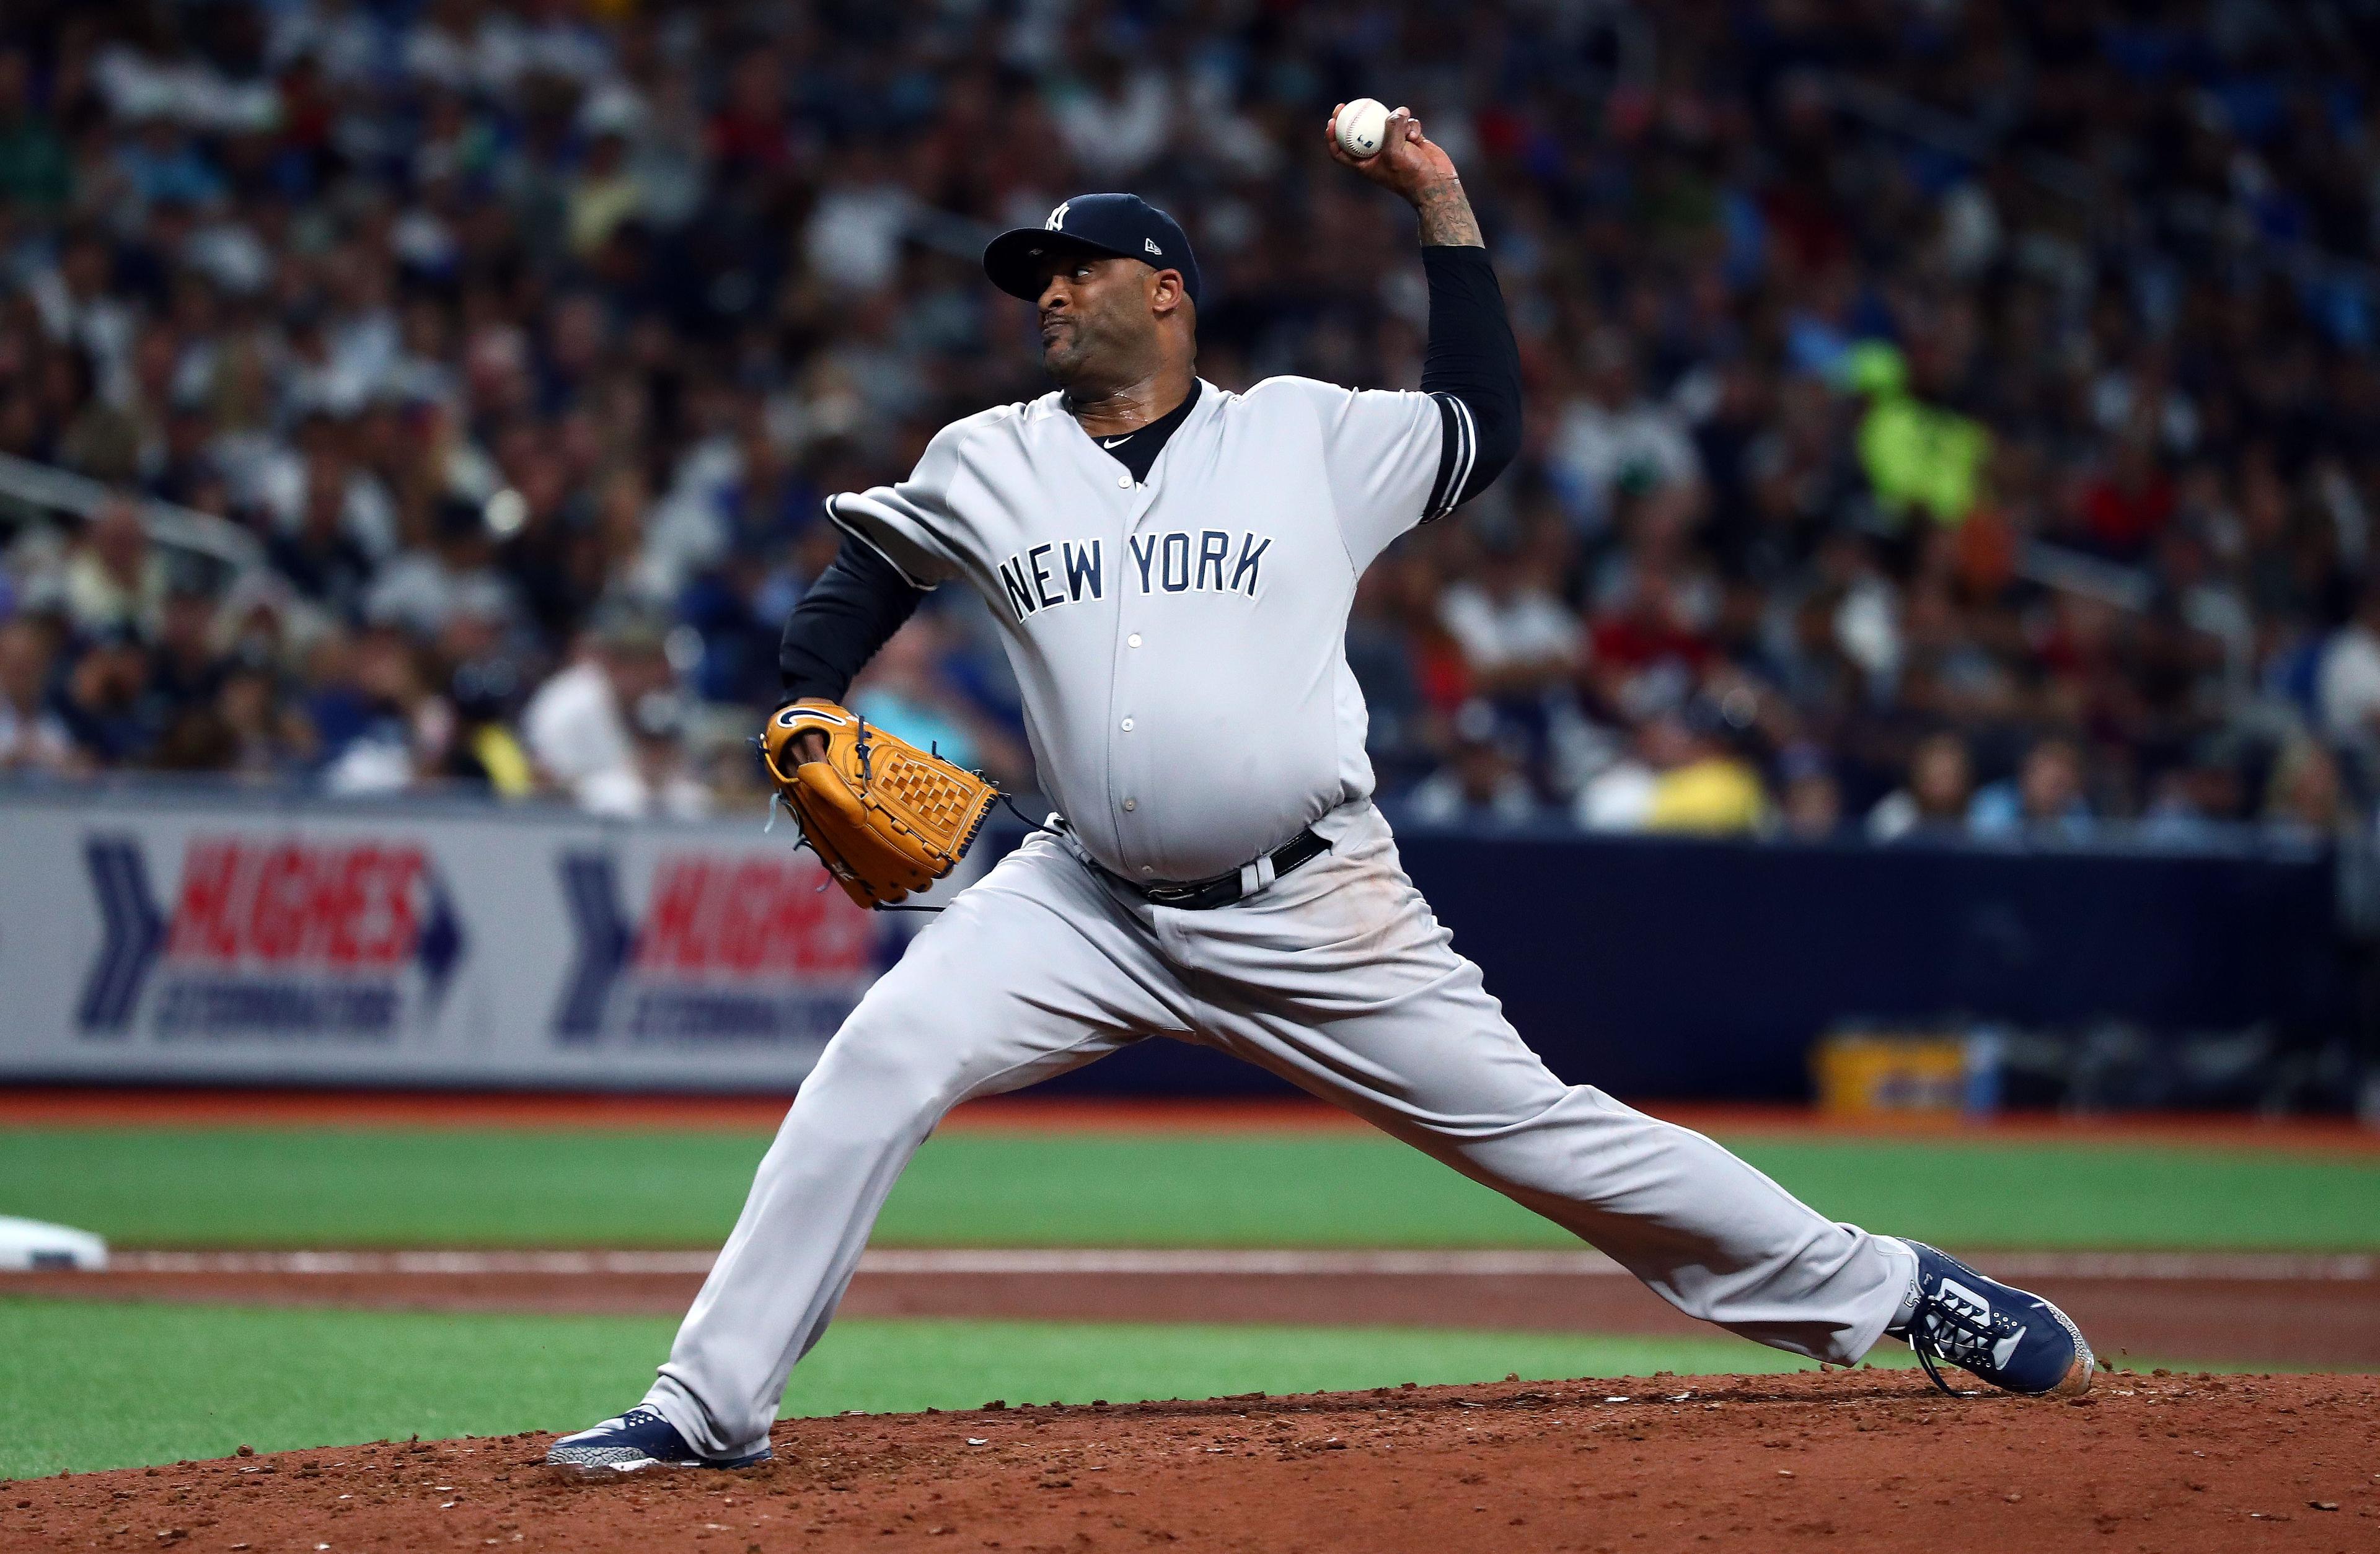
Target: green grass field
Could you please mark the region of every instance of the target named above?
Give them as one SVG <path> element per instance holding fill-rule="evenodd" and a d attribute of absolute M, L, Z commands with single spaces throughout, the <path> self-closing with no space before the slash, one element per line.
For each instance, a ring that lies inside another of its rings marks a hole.
<path fill-rule="evenodd" d="M 264 1451 L 419 1435 L 429 1439 L 578 1427 L 627 1407 L 641 1395 L 676 1326 L 667 1318 L 420 1314 L 0 1300 L 0 1479 L 225 1455 L 245 1442 Z M 798 1370 L 785 1403 L 788 1414 L 976 1407 L 989 1400 L 1082 1402 L 1479 1380 L 1515 1372 L 1529 1378 L 1807 1369 L 1805 1362 L 1723 1335 L 1686 1341 L 1397 1329 L 855 1319 L 836 1325 Z"/>
<path fill-rule="evenodd" d="M 731 1225 L 767 1136 L 744 1132 L 95 1128 L 0 1131 L 0 1211 L 78 1225 L 128 1244 L 218 1246 L 713 1246 Z M 1563 1232 L 1403 1146 L 1359 1134 L 960 1134 L 931 1140 L 896 1189 L 879 1228 L 879 1244 L 1138 1246 L 1547 1246 L 1572 1244 Z M 1755 1137 L 1733 1142 L 1755 1163 L 1834 1218 L 1966 1247 L 2367 1250 L 2380 1247 L 2380 1156 L 2327 1156 L 2155 1145 Z"/>
<path fill-rule="evenodd" d="M 222 1454 L 244 1440 L 261 1449 L 573 1427 L 616 1411 L 639 1396 L 674 1327 L 668 1319 L 384 1313 L 91 1304 L 0 1297 L 0 1477 Z M 225 1246 L 712 1246 L 728 1230 L 768 1136 L 759 1132 L 91 1127 L 0 1130 L 0 1210 L 94 1229 L 122 1245 Z M 1560 1232 L 1406 1147 L 1357 1133 L 955 1133 L 932 1140 L 892 1196 L 878 1243 L 925 1245 L 1527 1247 L 1574 1244 Z M 797 1373 L 786 1409 L 796 1414 L 973 1406 L 989 1399 L 1089 1401 L 1353 1388 L 1391 1382 L 1793 1369 L 1800 1362 L 1725 1335 L 1685 1341 L 1378 1329 L 856 1320 L 838 1325 Z M 2125 1144 L 1770 1137 L 1730 1141 L 1796 1193 L 1836 1217 L 1965 1247 L 2370 1250 L 2380 1247 L 2380 1158 Z"/>

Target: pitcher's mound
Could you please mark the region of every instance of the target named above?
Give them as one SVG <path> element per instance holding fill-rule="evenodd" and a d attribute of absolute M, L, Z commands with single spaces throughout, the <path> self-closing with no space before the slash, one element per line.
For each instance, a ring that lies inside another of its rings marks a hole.
<path fill-rule="evenodd" d="M 1946 1548 L 2188 1551 L 2366 1548 L 2380 1542 L 2380 1378 L 2109 1375 L 2076 1402 L 1938 1395 L 1911 1372 L 1863 1372 L 1765 1378 L 1654 1377 L 1134 1404 L 1009 1405 L 970 1412 L 784 1421 L 775 1429 L 775 1463 L 746 1473 L 647 1473 L 605 1483 L 563 1481 L 540 1466 L 549 1435 L 334 1448 L 11 1484 L 0 1519 L 45 1543 L 264 1548 L 787 1550 L 1116 1549 L 1446 1551 L 1451 1550 L 1940 1550 Z"/>

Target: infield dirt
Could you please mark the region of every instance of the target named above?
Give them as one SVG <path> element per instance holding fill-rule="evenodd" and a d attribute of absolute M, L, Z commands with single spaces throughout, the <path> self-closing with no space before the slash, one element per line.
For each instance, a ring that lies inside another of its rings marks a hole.
<path fill-rule="evenodd" d="M 1002 1406 L 966 1412 L 784 1421 L 774 1431 L 775 1463 L 751 1472 L 651 1474 L 596 1483 L 558 1477 L 540 1465 L 549 1436 L 353 1446 L 12 1483 L 0 1491 L 0 1546 L 334 1550 L 502 1548 L 606 1551 L 694 1547 L 726 1554 L 797 1549 L 1415 1551 L 1488 1550 L 2088 1548 L 2182 1554 L 2245 1549 L 2369 1550 L 2380 1543 L 2380 1378 L 2113 1375 L 2075 1402 L 1937 1395 L 1914 1374 L 1866 1372 L 1767 1378 L 1651 1378 L 1102 1406 Z"/>
<path fill-rule="evenodd" d="M 1179 1252 L 1161 1268 L 1086 1266 L 1098 1253 L 943 1253 L 907 1248 L 866 1257 L 841 1309 L 848 1315 L 1095 1321 L 1302 1323 L 1326 1313 L 1334 1324 L 1708 1337 L 1712 1329 L 1672 1309 L 1610 1264 L 1597 1277 L 1442 1254 L 1447 1268 L 1342 1267 L 1348 1257 Z M 105 1272 L 0 1273 L 0 1293 L 86 1300 L 180 1301 L 427 1310 L 682 1314 L 699 1288 L 707 1254 L 581 1252 L 128 1253 Z M 2104 1356 L 2368 1369 L 2380 1365 L 2380 1273 L 2371 1257 L 2094 1257 L 1984 1253 L 1977 1261 L 2040 1291 L 2075 1316 Z M 1002 1256 L 1025 1260 L 1017 1267 L 985 1266 Z"/>

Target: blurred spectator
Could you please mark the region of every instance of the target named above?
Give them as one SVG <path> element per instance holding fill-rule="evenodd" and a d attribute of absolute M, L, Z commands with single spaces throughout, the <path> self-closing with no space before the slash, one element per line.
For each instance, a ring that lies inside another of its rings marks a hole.
<path fill-rule="evenodd" d="M 266 668 L 237 665 L 225 675 L 216 697 L 215 712 L 228 736 L 228 749 L 222 770 L 249 782 L 283 780 L 307 769 L 316 753 L 313 731 L 300 710 L 283 699 L 275 674 Z"/>
<path fill-rule="evenodd" d="M 1416 610 L 1429 625 L 1435 577 L 1418 574 L 1409 555 L 1396 563 L 1377 565 L 1359 581 L 1346 639 L 1347 659 L 1367 710 L 1366 747 L 1378 777 L 1389 792 L 1401 791 L 1434 764 L 1431 738 L 1432 710 L 1423 694 L 1420 650 L 1412 618 Z"/>
<path fill-rule="evenodd" d="M 2353 745 L 2368 753 L 2380 752 L 2380 577 L 2375 577 L 2360 596 L 2354 617 L 2330 639 L 2321 657 L 2316 691 L 2323 729 L 2334 738 Z"/>
<path fill-rule="evenodd" d="M 651 689 L 636 698 L 628 722 L 632 762 L 625 771 L 599 773 L 580 786 L 581 805 L 593 813 L 630 817 L 656 815 L 695 819 L 710 812 L 710 798 L 689 759 L 684 737 L 685 704 L 674 692 Z"/>
<path fill-rule="evenodd" d="M 849 693 L 851 708 L 895 735 L 971 771 L 980 771 L 1012 785 L 1030 763 L 1011 740 L 949 689 L 939 667 L 948 648 L 947 635 L 936 615 L 925 612 L 912 617 L 868 664 Z"/>
<path fill-rule="evenodd" d="M 1982 497 L 1982 479 L 1989 447 L 1988 431 L 1972 418 L 1925 402 L 1913 389 L 1902 354 L 1889 345 L 1871 340 L 1850 350 L 1842 368 L 1851 389 L 1867 403 L 1855 434 L 1860 459 L 1875 499 L 1885 515 L 1897 523 L 1912 512 L 1945 527 L 1957 527 L 1972 516 Z"/>
<path fill-rule="evenodd" d="M 149 661 L 141 640 L 129 626 L 108 627 L 88 642 L 56 683 L 48 707 L 71 740 L 80 759 L 92 767 L 128 764 L 146 755 L 160 731 L 163 710 L 149 690 Z"/>
<path fill-rule="evenodd" d="M 1798 746 L 1787 751 L 1782 763 L 1782 792 L 1778 811 L 1784 833 L 1798 841 L 1823 841 L 1834 838 L 1842 828 L 1843 815 L 1840 787 L 1822 754 L 1811 746 Z"/>
<path fill-rule="evenodd" d="M 2289 741 L 2276 761 L 2264 800 L 2263 814 L 2267 824 L 2311 841 L 2334 840 L 2357 829 L 2358 819 L 2348 794 L 2337 759 L 2316 740 L 2301 737 Z"/>
<path fill-rule="evenodd" d="M 361 614 L 376 624 L 397 625 L 422 638 L 435 641 L 460 618 L 484 622 L 502 635 L 520 625 L 523 614 L 511 582 L 493 565 L 495 540 L 479 505 L 450 498 L 437 504 L 425 542 L 405 550 L 377 572 L 360 602 Z"/>
<path fill-rule="evenodd" d="M 1636 752 L 1601 773 L 1582 790 L 1576 812 L 1581 823 L 1592 829 L 1659 831 L 1716 835 L 1753 832 L 1767 821 L 1770 809 L 1758 772 L 1728 747 L 1719 713 L 1706 703 L 1684 711 L 1650 717 L 1640 728 Z"/>
<path fill-rule="evenodd" d="M 439 771 L 441 778 L 482 788 L 492 796 L 512 799 L 526 797 L 537 791 L 535 765 L 508 724 L 518 688 L 518 673 L 508 660 L 497 657 L 467 662 L 455 669 L 447 694 L 455 722 L 445 743 Z"/>
<path fill-rule="evenodd" d="M 1663 763 L 1679 759 L 1687 736 L 1673 718 L 1650 719 L 1637 729 L 1632 750 L 1609 763 L 1582 786 L 1574 805 L 1574 818 L 1579 825 L 1593 831 L 1626 832 L 1645 829 Z"/>
<path fill-rule="evenodd" d="M 1867 815 L 1866 832 L 1876 841 L 1888 841 L 1913 834 L 1946 834 L 1965 829 L 1973 798 L 1970 759 L 1966 742 L 1955 734 L 1941 731 L 1920 741 L 1910 759 L 1906 783 L 1880 800 Z"/>
<path fill-rule="evenodd" d="M 1455 750 L 1451 760 L 1414 790 L 1408 802 L 1409 812 L 1417 819 L 1440 824 L 1480 819 L 1512 824 L 1532 819 L 1537 808 L 1535 795 L 1512 750 L 1510 739 L 1500 731 L 1494 709 L 1482 700 L 1465 703 L 1453 721 Z"/>
<path fill-rule="evenodd" d="M 223 671 L 214 642 L 218 601 L 212 592 L 196 578 L 183 578 L 170 585 L 158 610 L 152 649 L 151 690 L 173 711 L 212 703 Z"/>
<path fill-rule="evenodd" d="M 45 698 L 55 656 L 53 635 L 45 625 L 27 616 L 0 622 L 0 773 L 59 775 L 78 770 L 80 763 L 71 733 Z"/>
<path fill-rule="evenodd" d="M 452 727 L 452 711 L 428 686 L 423 650 L 399 631 L 381 629 L 362 633 L 355 642 L 352 684 L 360 714 L 360 728 L 329 761 L 324 772 L 325 786 L 334 795 L 363 795 L 401 792 L 418 785 L 434 772 Z"/>
<path fill-rule="evenodd" d="M 1712 734 L 1689 729 L 1689 740 L 1678 752 L 1676 760 L 1658 774 L 1644 821 L 1645 830 L 1711 834 L 1739 833 L 1757 830 L 1769 819 L 1769 805 L 1758 771 Z"/>
<path fill-rule="evenodd" d="M 358 615 L 373 570 L 372 557 L 348 531 L 346 473 L 334 458 L 325 455 L 307 460 L 301 504 L 294 525 L 273 535 L 269 548 L 273 565 L 310 603 L 343 619 Z"/>
<path fill-rule="evenodd" d="M 51 119 L 36 106 L 31 60 L 24 50 L 12 48 L 0 51 L 0 202 L 30 214 L 45 214 L 65 206 L 73 185 L 68 149 Z"/>
<path fill-rule="evenodd" d="M 1977 836 L 2010 837 L 2023 834 L 2065 840 L 2084 840 L 2093 831 L 2094 818 L 2083 790 L 2082 759 L 2078 748 L 2067 739 L 2054 738 L 2040 741 L 2026 752 L 2016 777 L 1985 786 L 1975 794 L 1969 809 L 1969 828 Z"/>
<path fill-rule="evenodd" d="M 2225 828 L 2248 818 L 2241 774 L 2221 750 L 2210 748 L 2200 752 L 2191 762 L 2169 771 L 2158 779 L 2156 790 L 2141 815 L 2139 831 L 2143 839 L 2169 844 L 2188 844 L 2217 839 Z"/>
<path fill-rule="evenodd" d="M 69 614 L 78 629 L 89 633 L 132 633 L 152 623 L 168 581 L 165 562 L 152 550 L 145 527 L 129 503 L 118 499 L 103 505 L 87 523 L 66 571 L 66 600 Z"/>
<path fill-rule="evenodd" d="M 1496 526 L 1478 537 L 1478 560 L 1472 578 L 1448 584 L 1439 601 L 1439 620 L 1464 657 L 1473 690 L 1492 699 L 1523 701 L 1568 682 L 1580 649 L 1580 622 L 1560 599 L 1560 578 L 1548 565 L 1544 546 L 1531 546 L 1507 526 Z"/>
<path fill-rule="evenodd" d="M 1560 409 L 1548 467 L 1576 525 L 1592 534 L 1609 524 L 1616 497 L 1690 491 L 1700 481 L 1699 459 L 1681 415 L 1645 395 L 1639 382 L 1635 342 L 1621 329 L 1607 326 L 1587 341 L 1582 392 Z"/>
<path fill-rule="evenodd" d="M 583 807 L 593 813 L 629 817 L 666 811 L 674 795 L 653 785 L 650 754 L 640 747 L 638 727 L 645 728 L 644 739 L 662 738 L 675 730 L 677 718 L 661 625 L 644 614 L 623 608 L 599 622 L 575 662 L 547 681 L 530 698 L 521 717 L 528 750 L 544 778 L 567 792 Z"/>

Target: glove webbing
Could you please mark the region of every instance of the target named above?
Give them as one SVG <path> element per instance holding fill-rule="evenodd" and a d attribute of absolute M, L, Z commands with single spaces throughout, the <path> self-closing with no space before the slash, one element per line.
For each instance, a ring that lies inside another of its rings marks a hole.
<path fill-rule="evenodd" d="M 901 795 L 922 809 L 955 807 L 963 799 L 964 790 L 941 773 L 917 762 L 904 760 L 887 778 Z M 829 877 L 814 889 L 822 892 L 833 882 L 839 871 L 808 834 L 780 785 L 771 792 L 764 834 L 771 832 L 780 808 L 796 819 L 795 851 L 808 847 L 827 867 Z M 863 779 L 872 786 L 878 780 L 872 769 L 872 746 L 866 716 L 854 711 L 856 726 L 854 747 Z M 1026 817 L 1003 790 L 994 787 L 995 799 L 1032 829 L 1046 832 L 1049 828 Z M 878 903 L 870 910 L 933 914 L 948 909 L 942 905 L 913 905 Z M 769 755 L 765 742 L 756 736 L 749 741 L 772 778 L 782 784 L 785 780 Z M 918 833 L 888 809 L 883 818 L 902 832 L 914 837 Z M 979 831 L 981 821 L 960 841 L 959 850 L 964 853 Z M 940 792 L 920 797 L 921 789 L 939 786 Z M 939 758 L 939 742 L 929 742 L 929 753 Z"/>

